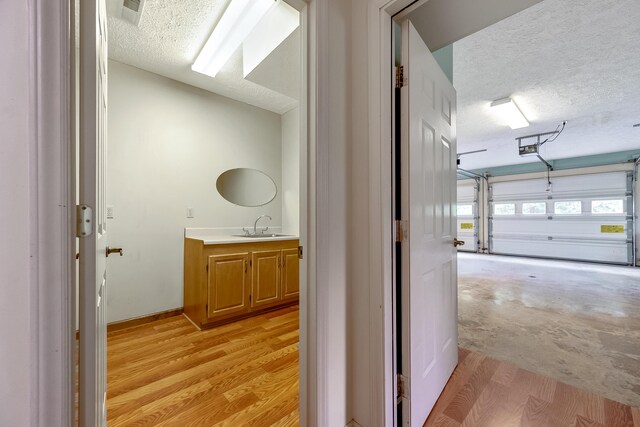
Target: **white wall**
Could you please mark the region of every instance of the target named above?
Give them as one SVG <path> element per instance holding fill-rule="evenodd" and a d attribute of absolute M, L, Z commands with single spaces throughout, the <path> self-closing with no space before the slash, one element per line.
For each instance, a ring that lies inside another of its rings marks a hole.
<path fill-rule="evenodd" d="M 280 193 L 267 206 L 252 208 L 235 206 L 223 199 L 215 190 L 216 177 L 225 170 L 237 167 L 250 167 L 265 171 L 281 189 L 281 116 L 126 65 L 109 61 L 108 178 L 107 205 L 114 207 L 114 218 L 108 221 L 110 246 L 124 248 L 124 257 L 113 256 L 108 259 L 108 306 L 110 322 L 146 315 L 183 306 L 183 232 L 185 227 L 237 227 L 253 225 L 255 217 L 268 213 L 274 219 L 261 224 L 281 225 L 282 206 Z M 195 219 L 186 219 L 187 206 L 195 209 Z"/>
<path fill-rule="evenodd" d="M 282 198 L 282 233 L 287 234 L 299 235 L 300 213 L 300 120 L 299 108 L 297 107 L 282 115 L 281 134 L 282 132 L 282 184 L 279 190 Z"/>
<path fill-rule="evenodd" d="M 24 1 L 2 1 L 0 5 L 0 50 L 4 53 L 0 64 L 0 300 L 2 307 L 0 311 L 0 426 L 28 426 L 32 420 L 32 368 L 36 367 L 31 350 L 31 341 L 34 325 L 32 321 L 36 313 L 30 306 L 31 296 L 30 263 L 31 217 L 30 200 L 32 184 L 29 160 L 30 138 L 29 31 L 29 3 Z"/>
<path fill-rule="evenodd" d="M 320 112 L 317 125 L 317 150 L 325 155 L 322 162 L 316 164 L 318 182 L 324 182 L 328 190 L 317 194 L 317 251 L 320 258 L 316 266 L 317 276 L 316 290 L 310 290 L 317 293 L 317 322 L 322 325 L 323 335 L 318 337 L 324 356 L 320 359 L 323 366 L 318 369 L 326 373 L 324 378 L 319 378 L 319 400 L 326 403 L 326 412 L 319 417 L 317 426 L 344 426 L 352 418 L 349 402 L 348 377 L 351 367 L 349 353 L 351 349 L 348 335 L 350 271 L 350 192 L 351 128 L 351 71 L 352 67 L 351 50 L 351 1 L 330 0 L 326 2 L 315 2 L 316 6 L 326 17 L 322 27 L 318 28 L 318 55 L 315 59 L 318 71 L 322 75 L 317 88 L 317 107 Z"/>
<path fill-rule="evenodd" d="M 358 0 L 353 2 L 353 9 L 351 20 L 353 30 L 350 53 L 352 59 L 350 128 L 351 136 L 351 162 L 349 175 L 350 183 L 349 210 L 350 214 L 348 251 L 350 268 L 348 304 L 349 308 L 349 375 L 348 380 L 349 410 L 350 416 L 363 426 L 371 426 L 373 412 L 370 407 L 371 378 L 370 371 L 372 363 L 369 342 L 371 323 L 368 303 L 371 299 L 371 285 L 369 274 L 370 215 L 368 198 L 369 194 L 369 176 L 368 93 L 368 76 L 365 70 L 369 59 L 367 33 L 361 30 L 368 28 L 367 0 Z"/>

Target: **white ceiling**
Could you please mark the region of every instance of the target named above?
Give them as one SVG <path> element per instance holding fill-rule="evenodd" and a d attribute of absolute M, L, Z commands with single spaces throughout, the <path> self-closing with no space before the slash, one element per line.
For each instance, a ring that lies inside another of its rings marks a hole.
<path fill-rule="evenodd" d="M 633 124 L 640 122 L 640 0 L 545 0 L 496 24 L 454 43 L 454 82 L 458 95 L 458 152 L 487 148 L 489 152 L 462 156 L 462 168 L 472 169 L 532 162 L 535 158 L 518 156 L 515 137 L 554 130 L 561 121 L 568 120 L 566 130 L 556 141 L 543 146 L 543 156 L 555 159 L 614 152 L 640 148 L 640 128 L 632 128 Z M 489 102 L 507 96 L 513 98 L 531 123 L 530 127 L 517 130 L 508 129 L 490 110 Z"/>
<path fill-rule="evenodd" d="M 240 48 L 214 79 L 192 71 L 191 65 L 227 6 L 230 0 L 146 0 L 138 27 L 120 18 L 123 0 L 107 0 L 109 40 L 109 58 L 161 75 L 265 109 L 281 114 L 297 106 L 295 84 L 299 81 L 300 43 L 299 30 L 295 31 L 271 54 L 281 58 L 288 58 L 287 67 L 281 67 L 282 61 L 263 61 L 245 80 L 242 75 L 242 52 Z M 269 76 L 280 76 L 277 80 Z"/>

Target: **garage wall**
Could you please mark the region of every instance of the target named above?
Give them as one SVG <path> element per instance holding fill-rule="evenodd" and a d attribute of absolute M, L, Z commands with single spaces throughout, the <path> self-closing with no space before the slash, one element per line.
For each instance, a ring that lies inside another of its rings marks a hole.
<path fill-rule="evenodd" d="M 479 230 L 480 208 L 479 204 L 480 190 L 480 186 L 478 182 L 472 179 L 466 180 L 458 181 L 457 196 L 457 238 L 466 242 L 464 246 L 458 247 L 458 251 L 471 252 L 477 252 L 479 244 Z"/>
<path fill-rule="evenodd" d="M 640 181 L 638 178 L 638 165 L 636 164 L 635 172 L 636 174 L 636 178 L 634 187 L 635 203 L 635 218 L 634 218 L 636 226 L 635 245 L 635 249 L 636 265 L 640 265 L 640 252 L 639 248 L 640 244 Z"/>

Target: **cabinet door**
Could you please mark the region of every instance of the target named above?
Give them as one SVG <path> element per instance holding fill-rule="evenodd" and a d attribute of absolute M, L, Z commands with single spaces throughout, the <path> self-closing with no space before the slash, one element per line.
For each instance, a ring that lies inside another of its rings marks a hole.
<path fill-rule="evenodd" d="M 282 250 L 283 259 L 282 280 L 282 292 L 283 296 L 282 299 L 288 301 L 297 300 L 299 297 L 299 264 L 298 251 L 297 247 L 292 249 L 286 249 Z"/>
<path fill-rule="evenodd" d="M 252 275 L 251 308 L 262 308 L 279 304 L 281 300 L 280 274 L 281 254 L 281 250 L 271 250 L 267 251 L 258 251 L 252 253 Z"/>
<path fill-rule="evenodd" d="M 249 276 L 248 270 L 249 254 L 245 253 L 218 255 L 212 255 L 208 257 L 208 302 L 207 317 L 210 319 L 219 319 L 245 313 L 249 311 Z"/>

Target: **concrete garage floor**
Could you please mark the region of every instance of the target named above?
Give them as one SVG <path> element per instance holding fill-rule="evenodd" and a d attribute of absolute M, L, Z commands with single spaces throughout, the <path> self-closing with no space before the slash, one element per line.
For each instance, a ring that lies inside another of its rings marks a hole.
<path fill-rule="evenodd" d="M 640 407 L 640 268 L 618 267 L 581 263 L 459 253 L 458 263 L 459 279 L 459 338 L 461 347 L 512 363 L 522 368 L 551 377 L 574 386 L 632 406 Z"/>

